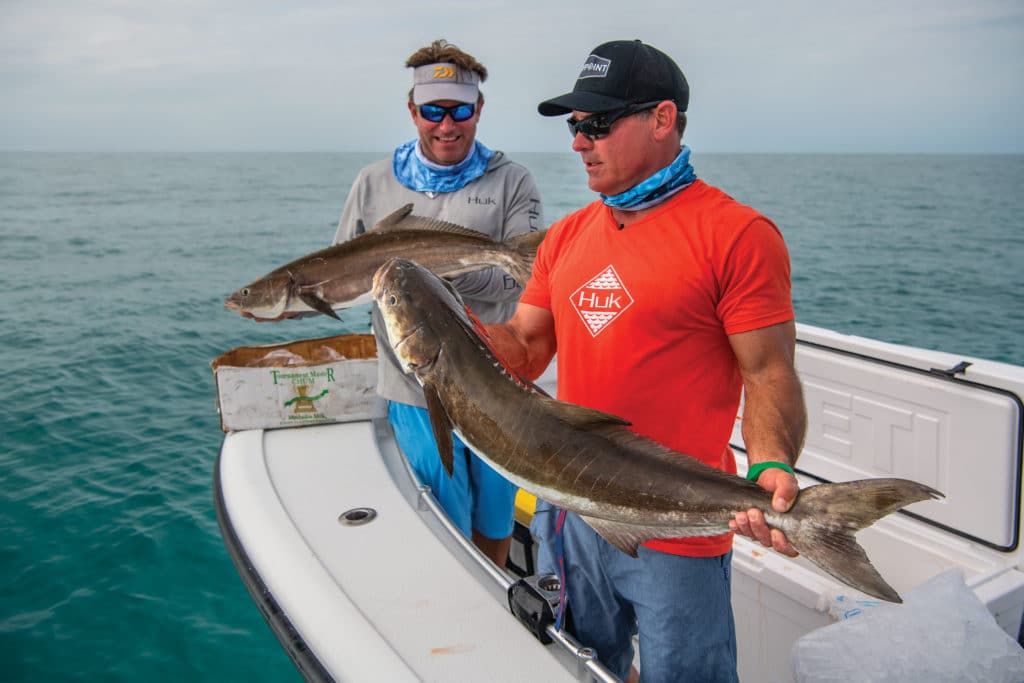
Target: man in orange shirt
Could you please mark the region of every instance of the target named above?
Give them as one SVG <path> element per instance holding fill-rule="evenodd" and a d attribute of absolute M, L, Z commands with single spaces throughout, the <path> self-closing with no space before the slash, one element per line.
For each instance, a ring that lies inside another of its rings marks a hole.
<path fill-rule="evenodd" d="M 558 398 L 624 417 L 636 432 L 728 472 L 737 472 L 729 438 L 744 391 L 743 435 L 757 484 L 774 493 L 773 508 L 788 510 L 799 489 L 791 468 L 801 448 L 807 419 L 793 362 L 795 339 L 788 253 L 778 229 L 765 217 L 697 178 L 682 140 L 689 97 L 688 81 L 670 57 L 639 41 L 615 41 L 599 45 L 586 59 L 573 91 L 539 104 L 542 116 L 567 114 L 573 145 L 587 169 L 589 187 L 602 198 L 550 226 L 515 314 L 507 323 L 488 326 L 497 351 L 522 375 L 535 378 L 558 352 Z M 640 633 L 641 672 L 645 681 L 736 681 L 735 633 L 730 600 L 731 535 L 651 541 L 642 546 L 638 560 L 624 555 L 569 512 L 562 529 L 564 576 L 577 639 L 596 650 L 601 661 L 624 679 L 630 674 L 633 634 Z M 796 554 L 781 531 L 768 529 L 759 509 L 736 515 L 734 530 L 788 555 Z M 552 546 L 554 511 L 541 501 L 532 529 L 541 542 L 541 569 L 555 570 Z"/>

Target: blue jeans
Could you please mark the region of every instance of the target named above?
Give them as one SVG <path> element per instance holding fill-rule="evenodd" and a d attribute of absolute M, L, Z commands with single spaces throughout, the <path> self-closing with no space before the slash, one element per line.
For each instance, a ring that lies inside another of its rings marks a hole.
<path fill-rule="evenodd" d="M 568 513 L 563 528 L 565 583 L 577 641 L 594 649 L 602 663 L 624 680 L 628 675 L 633 658 L 632 636 L 639 632 L 641 680 L 645 683 L 684 681 L 737 682 L 735 629 L 731 604 L 731 553 L 709 558 L 677 556 L 640 547 L 638 558 L 632 558 L 609 544 L 575 514 Z M 558 509 L 539 499 L 531 530 L 538 539 L 538 573 L 558 573 L 554 545 L 554 530 Z"/>
<path fill-rule="evenodd" d="M 471 538 L 473 529 L 490 539 L 503 539 L 512 533 L 516 487 L 469 450 L 457 435 L 453 435 L 454 446 L 453 473 L 450 478 L 441 462 L 427 411 L 420 407 L 389 401 L 387 413 L 398 443 L 422 484 L 429 485 L 435 497 L 453 522 L 467 538 Z"/>

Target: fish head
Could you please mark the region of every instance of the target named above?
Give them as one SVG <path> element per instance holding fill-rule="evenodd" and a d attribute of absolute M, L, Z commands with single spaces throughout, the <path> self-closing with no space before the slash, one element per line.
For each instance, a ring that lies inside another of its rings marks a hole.
<path fill-rule="evenodd" d="M 247 317 L 272 319 L 280 317 L 286 311 L 293 283 L 290 277 L 285 274 L 271 274 L 260 278 L 249 284 L 240 288 L 228 296 L 224 303 L 225 308 L 238 311 L 242 315 Z"/>
<path fill-rule="evenodd" d="M 432 368 L 442 349 L 442 340 L 449 334 L 463 306 L 461 299 L 450 284 L 422 266 L 408 259 L 391 258 L 375 272 L 373 283 L 373 296 L 383 319 L 391 347 L 403 370 L 420 378 Z"/>

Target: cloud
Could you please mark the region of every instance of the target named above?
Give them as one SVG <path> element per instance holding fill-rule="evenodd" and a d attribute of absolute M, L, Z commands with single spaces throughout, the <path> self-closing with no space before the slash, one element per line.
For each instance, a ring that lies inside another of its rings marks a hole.
<path fill-rule="evenodd" d="M 490 70 L 480 136 L 488 145 L 509 150 L 568 150 L 564 126 L 535 114 L 537 101 L 570 90 L 575 73 L 590 48 L 604 40 L 637 37 L 670 53 L 683 66 L 693 91 L 687 144 L 709 151 L 1024 151 L 1016 114 L 1024 105 L 1019 82 L 1024 53 L 1024 13 L 1014 2 L 900 2 L 820 3 L 792 0 L 763 5 L 734 2 L 709 4 L 654 0 L 632 8 L 610 0 L 408 3 L 394 0 L 331 2 L 213 1 L 17 0 L 0 5 L 0 149 L 194 149 L 385 150 L 414 134 L 403 104 L 410 76 L 403 64 L 408 53 L 438 37 L 445 37 L 477 56 Z"/>

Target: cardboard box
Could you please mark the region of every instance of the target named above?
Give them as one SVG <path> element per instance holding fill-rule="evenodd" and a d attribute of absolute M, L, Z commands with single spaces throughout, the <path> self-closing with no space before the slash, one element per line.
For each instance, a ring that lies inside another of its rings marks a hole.
<path fill-rule="evenodd" d="M 223 431 L 288 427 L 369 419 L 382 413 L 382 403 L 376 394 L 377 367 L 375 338 L 369 334 L 350 334 L 278 344 L 236 348 L 219 356 L 211 362 L 217 389 L 217 405 Z"/>

